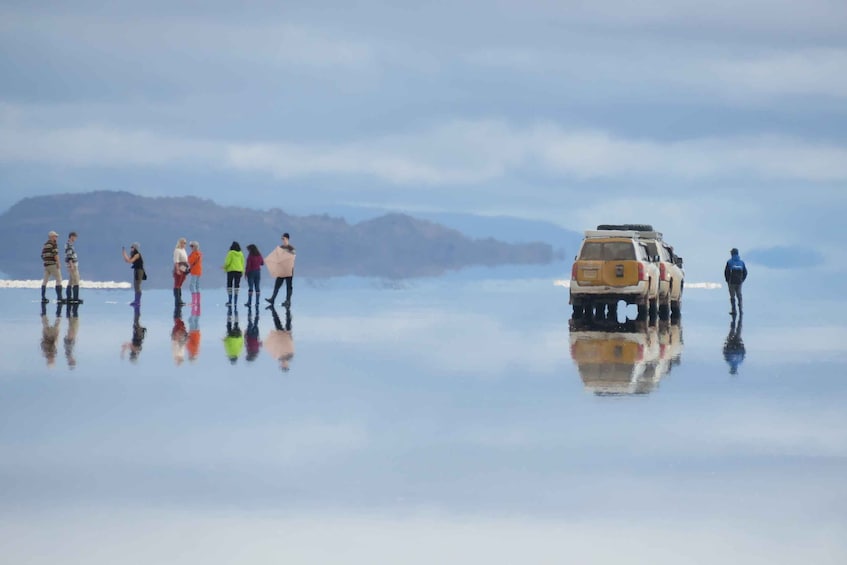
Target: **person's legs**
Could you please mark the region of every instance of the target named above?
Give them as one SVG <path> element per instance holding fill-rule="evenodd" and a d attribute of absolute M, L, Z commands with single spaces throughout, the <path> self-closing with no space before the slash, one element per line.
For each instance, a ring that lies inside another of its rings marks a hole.
<path fill-rule="evenodd" d="M 61 273 L 60 269 L 58 265 L 50 266 L 52 276 L 55 280 L 55 286 L 57 298 L 58 302 L 63 300 L 62 295 L 62 282 Z"/>
<path fill-rule="evenodd" d="M 50 277 L 50 273 L 47 266 L 45 266 L 44 271 L 43 278 L 41 286 L 41 300 L 44 305 L 50 301 L 46 297 L 46 286 L 48 281 Z"/>
<path fill-rule="evenodd" d="M 134 301 L 129 304 L 137 308 L 140 307 L 141 293 L 142 284 L 143 276 L 143 270 L 139 269 L 134 269 L 134 286 L 135 296 Z"/>
<path fill-rule="evenodd" d="M 247 301 L 244 305 L 249 307 L 251 304 L 254 291 L 254 276 L 258 271 L 251 271 L 246 273 L 247 284 L 248 288 L 248 297 Z"/>
<path fill-rule="evenodd" d="M 728 284 L 729 291 L 731 307 L 731 314 L 736 314 L 736 298 L 738 286 L 732 283 Z"/>
<path fill-rule="evenodd" d="M 271 297 L 266 299 L 266 301 L 272 304 L 275 300 L 279 290 L 283 283 L 284 279 L 280 277 L 276 277 L 274 284 L 274 289 Z"/>
<path fill-rule="evenodd" d="M 226 304 L 231 306 L 232 302 L 233 289 L 235 272 L 227 271 L 227 293 L 228 299 Z"/>
<path fill-rule="evenodd" d="M 79 303 L 79 289 L 80 279 L 78 267 L 76 263 L 69 263 L 69 276 L 67 296 L 68 302 Z"/>
<path fill-rule="evenodd" d="M 238 296 L 242 274 L 241 272 L 234 272 L 233 283 L 233 306 L 237 307 Z"/>
<path fill-rule="evenodd" d="M 291 277 L 285 277 L 286 287 L 286 299 L 283 305 L 286 306 L 290 306 L 290 303 L 293 290 L 293 276 Z"/>
<path fill-rule="evenodd" d="M 738 305 L 738 308 L 739 312 L 743 312 L 742 295 L 742 284 L 738 284 L 737 286 L 736 293 Z"/>

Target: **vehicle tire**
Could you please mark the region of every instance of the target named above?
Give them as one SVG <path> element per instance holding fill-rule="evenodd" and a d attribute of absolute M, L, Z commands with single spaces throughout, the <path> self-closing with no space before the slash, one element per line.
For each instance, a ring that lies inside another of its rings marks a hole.
<path fill-rule="evenodd" d="M 658 298 L 649 300 L 649 305 L 648 314 L 650 319 L 655 319 L 658 313 Z"/>
<path fill-rule="evenodd" d="M 671 314 L 671 294 L 669 289 L 667 297 L 665 301 L 659 304 L 658 311 L 658 316 L 660 320 L 668 320 Z M 671 282 L 671 288 L 672 286 L 672 280 Z"/>
<path fill-rule="evenodd" d="M 573 306 L 572 318 L 576 320 L 577 319 L 582 319 L 584 316 L 584 306 L 580 303 L 574 303 Z"/>
<path fill-rule="evenodd" d="M 637 304 L 637 320 L 642 321 L 647 319 L 648 315 L 648 311 L 649 309 L 647 304 Z"/>
<path fill-rule="evenodd" d="M 679 318 L 681 314 L 681 301 L 671 301 L 671 317 L 674 319 Z"/>

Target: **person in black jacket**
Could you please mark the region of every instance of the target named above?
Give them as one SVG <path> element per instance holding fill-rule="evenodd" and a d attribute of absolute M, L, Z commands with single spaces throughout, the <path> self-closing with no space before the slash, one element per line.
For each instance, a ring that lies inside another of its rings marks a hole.
<path fill-rule="evenodd" d="M 134 274 L 133 277 L 135 294 L 134 301 L 129 304 L 132 306 L 140 308 L 142 291 L 142 281 L 148 279 L 144 267 L 144 262 L 140 250 L 140 246 L 137 242 L 133 242 L 130 248 L 131 252 L 128 256 L 125 246 L 122 250 L 124 260 L 131 265 Z"/>
<path fill-rule="evenodd" d="M 748 273 L 745 262 L 740 258 L 739 252 L 737 248 L 731 249 L 731 257 L 726 263 L 724 275 L 729 291 L 731 306 L 730 314 L 734 316 L 739 311 L 743 312 L 742 299 L 742 286 L 747 277 Z M 738 311 L 736 308 L 736 297 L 738 304 Z"/>

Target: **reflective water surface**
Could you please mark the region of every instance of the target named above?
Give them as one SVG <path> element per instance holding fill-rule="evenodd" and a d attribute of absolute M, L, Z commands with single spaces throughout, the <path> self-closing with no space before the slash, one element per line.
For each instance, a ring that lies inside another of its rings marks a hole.
<path fill-rule="evenodd" d="M 746 286 L 744 319 L 731 320 L 722 290 L 689 290 L 679 321 L 596 326 L 571 323 L 566 290 L 547 280 L 456 277 L 391 284 L 355 279 L 299 283 L 291 309 L 226 308 L 223 289 L 204 290 L 198 300 L 174 312 L 171 291 L 145 291 L 140 309 L 129 307 L 130 291 L 88 290 L 78 308 L 37 303 L 38 290 L 0 290 L 0 336 L 5 347 L 0 378 L 0 542 L 4 563 L 557 563 L 572 560 L 595 563 L 842 563 L 847 561 L 847 410 L 847 311 L 838 296 L 785 301 L 769 286 Z"/>

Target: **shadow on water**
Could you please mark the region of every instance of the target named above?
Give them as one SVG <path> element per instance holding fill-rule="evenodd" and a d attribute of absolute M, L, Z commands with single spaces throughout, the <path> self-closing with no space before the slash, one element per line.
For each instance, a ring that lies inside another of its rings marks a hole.
<path fill-rule="evenodd" d="M 657 387 L 661 379 L 680 363 L 683 346 L 682 327 L 678 319 L 673 321 L 643 321 L 628 320 L 621 322 L 605 319 L 601 320 L 571 319 L 570 324 L 570 351 L 586 390 L 590 391 L 599 396 L 648 394 Z"/>
<path fill-rule="evenodd" d="M 729 331 L 725 340 L 723 347 L 723 356 L 729 367 L 729 374 L 736 375 L 741 364 L 742 364 L 746 354 L 746 349 L 742 339 L 742 331 L 743 313 L 737 317 L 734 314 L 731 319 Z"/>

